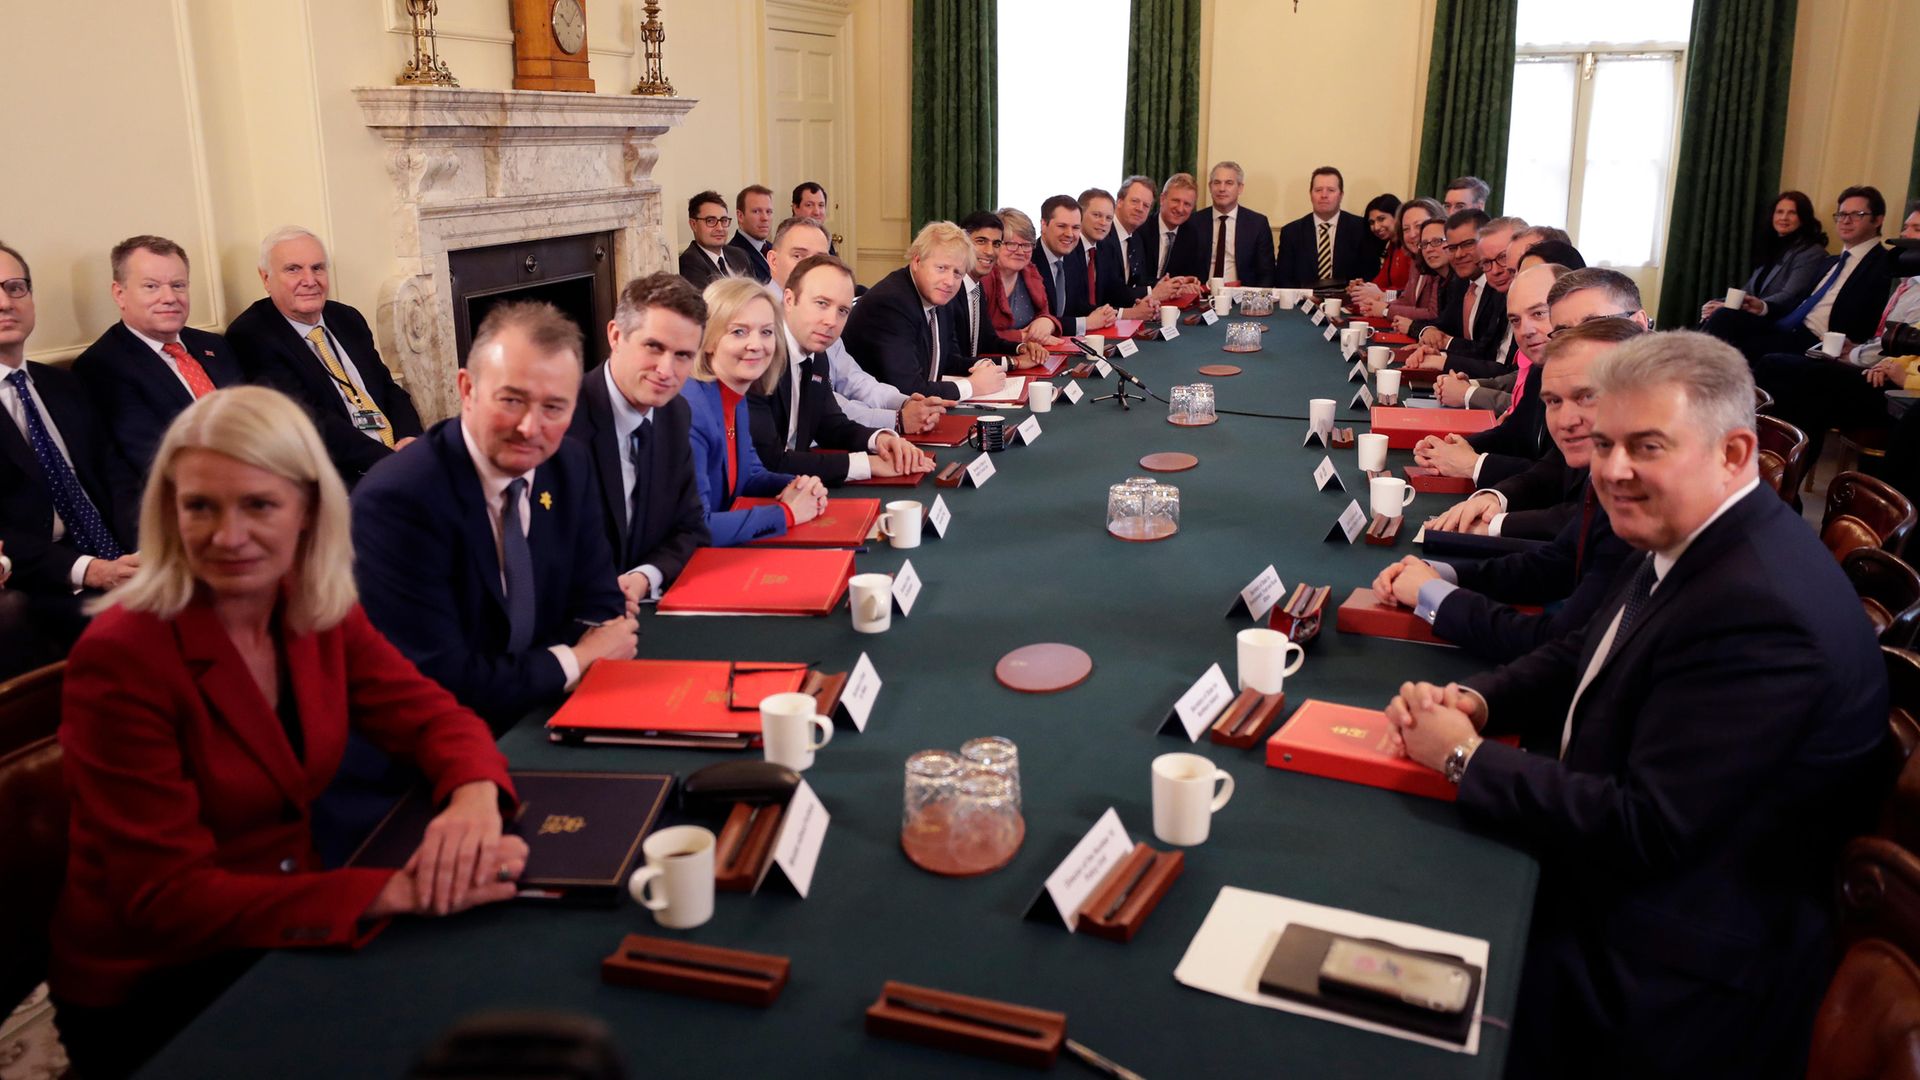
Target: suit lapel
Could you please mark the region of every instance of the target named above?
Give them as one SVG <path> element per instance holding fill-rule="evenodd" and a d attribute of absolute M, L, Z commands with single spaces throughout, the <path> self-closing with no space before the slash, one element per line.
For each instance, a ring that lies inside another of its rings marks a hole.
<path fill-rule="evenodd" d="M 560 523 L 571 518 L 571 509 L 559 501 L 563 494 L 553 459 L 549 458 L 536 469 L 528 495 L 527 512 L 529 516 L 528 545 L 536 579 L 536 628 L 548 622 L 541 615 L 542 610 L 553 610 L 552 605 L 565 606 L 567 561 L 555 555 L 567 549 L 567 529 Z"/>
<path fill-rule="evenodd" d="M 174 406 L 179 411 L 184 411 L 195 399 L 161 357 L 122 323 L 116 323 L 109 332 L 117 335 L 117 340 L 129 364 L 128 374 Z"/>
<path fill-rule="evenodd" d="M 437 448 L 451 489 L 460 505 L 464 522 L 462 534 L 472 539 L 469 549 L 474 571 L 489 595 L 505 614 L 506 607 L 502 573 L 494 543 L 488 542 L 493 535 L 493 508 L 487 505 L 475 466 L 469 456 L 461 430 L 459 417 L 445 422 L 439 434 L 440 444 Z"/>
<path fill-rule="evenodd" d="M 614 524 L 620 543 L 615 559 L 621 558 L 628 545 L 631 524 L 627 519 L 627 501 L 623 486 L 624 471 L 621 459 L 626 450 L 619 442 L 611 398 L 612 391 L 606 386 L 606 374 L 602 367 L 587 374 L 583 397 L 591 430 L 587 443 L 594 457 L 605 511 Z"/>
<path fill-rule="evenodd" d="M 177 617 L 175 624 L 181 652 L 212 715 L 230 731 L 288 798 L 303 804 L 310 798 L 306 775 L 296 759 L 271 703 L 265 699 L 243 660 L 208 605 L 196 600 Z M 281 687 L 281 693 L 295 693 L 293 686 Z"/>

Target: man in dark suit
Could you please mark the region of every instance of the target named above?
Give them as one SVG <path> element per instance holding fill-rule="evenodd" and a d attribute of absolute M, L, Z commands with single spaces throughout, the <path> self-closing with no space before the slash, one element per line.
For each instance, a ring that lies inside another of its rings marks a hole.
<path fill-rule="evenodd" d="M 1137 295 L 1152 285 L 1157 278 L 1156 267 L 1148 260 L 1146 244 L 1153 231 L 1150 226 L 1155 205 L 1155 186 L 1151 179 L 1141 174 L 1125 178 L 1117 191 L 1114 213 L 1113 243 L 1120 249 L 1125 280 Z"/>
<path fill-rule="evenodd" d="M 0 425 L 0 547 L 13 566 L 5 588 L 28 596 L 31 620 L 57 659 L 85 627 L 82 601 L 127 581 L 140 566 L 136 546 L 139 483 L 113 452 L 106 429 L 79 381 L 67 370 L 26 360 L 24 348 L 37 320 L 31 271 L 21 253 L 0 243 L 0 400 L 10 421 Z"/>
<path fill-rule="evenodd" d="M 1455 290 L 1443 295 L 1438 321 L 1418 328 L 1419 347 L 1403 361 L 1409 369 L 1456 373 L 1475 378 L 1493 378 L 1508 372 L 1515 361 L 1506 316 L 1506 294 L 1512 280 L 1515 263 L 1506 257 L 1516 232 L 1527 227 L 1526 222 L 1514 216 L 1487 220 L 1472 231 L 1472 264 L 1467 268 L 1473 276 L 1457 277 Z M 1451 252 L 1458 275 L 1465 260 L 1464 254 Z M 1451 249 L 1457 235 L 1449 218 L 1448 241 Z M 1470 211 L 1455 217 L 1472 218 L 1480 212 Z"/>
<path fill-rule="evenodd" d="M 735 211 L 738 216 L 737 229 L 729 241 L 729 245 L 743 250 L 748 257 L 751 275 L 763 284 L 770 280 L 770 270 L 766 256 L 771 244 L 771 233 L 774 224 L 772 190 L 755 183 L 740 190 L 735 199 Z"/>
<path fill-rule="evenodd" d="M 1867 825 L 1879 792 L 1888 710 L 1885 672 L 1874 636 L 1845 577 L 1808 525 L 1758 480 L 1752 377 L 1739 353 L 1700 334 L 1650 334 L 1607 353 L 1593 373 L 1599 401 L 1592 437 L 1595 488 L 1618 536 L 1640 553 L 1622 567 L 1612 593 L 1586 628 L 1459 687 L 1408 683 L 1387 709 L 1408 756 L 1458 783 L 1457 807 L 1468 820 L 1539 854 L 1541 871 L 1508 1062 L 1509 1074 L 1524 1076 L 1802 1076 L 1814 1011 L 1833 964 L 1832 868 L 1846 836 Z M 1517 732 L 1532 753 L 1481 738 L 1481 733 Z"/>
<path fill-rule="evenodd" d="M 1315 169 L 1309 178 L 1312 212 L 1284 225 L 1280 231 L 1275 284 L 1291 288 L 1310 288 L 1371 279 L 1379 271 L 1378 247 L 1364 218 L 1341 209 L 1345 182 L 1341 171 L 1330 165 Z"/>
<path fill-rule="evenodd" d="M 732 222 L 724 199 L 716 192 L 704 191 L 689 199 L 689 225 L 693 238 L 679 256 L 679 274 L 697 289 L 703 290 L 712 281 L 722 277 L 753 277 L 747 251 L 728 244 L 727 233 Z"/>
<path fill-rule="evenodd" d="M 1005 372 L 996 362 L 984 360 L 969 365 L 955 333 L 950 304 L 961 291 L 973 254 L 967 235 L 951 222 L 937 221 L 923 227 L 909 248 L 909 264 L 887 275 L 861 298 L 847 321 L 843 342 L 857 363 L 871 375 L 904 393 L 958 400 L 999 391 L 1005 385 Z"/>
<path fill-rule="evenodd" d="M 242 381 L 242 367 L 221 336 L 186 326 L 190 316 L 190 265 L 185 251 L 175 242 L 158 236 L 135 236 L 116 245 L 112 253 L 112 298 L 123 316 L 74 361 L 73 367 L 106 424 L 116 452 L 135 476 L 144 478 L 161 438 L 175 416 L 200 397 Z"/>
<path fill-rule="evenodd" d="M 1893 280 L 1891 257 L 1880 241 L 1886 202 L 1876 187 L 1856 185 L 1841 192 L 1834 218 L 1836 236 L 1842 246 L 1841 253 L 1830 258 L 1811 294 L 1790 312 L 1762 310 L 1759 315 L 1743 309 L 1721 308 L 1706 320 L 1701 329 L 1735 346 L 1754 364 L 1770 353 L 1801 354 L 1820 344 L 1826 332 L 1842 332 L 1850 344 L 1861 344 L 1875 337 Z"/>
<path fill-rule="evenodd" d="M 409 394 L 394 381 L 378 351 L 370 327 L 357 309 L 330 300 L 329 260 L 325 247 L 314 233 L 299 227 L 284 227 L 263 240 L 259 273 L 268 295 L 250 306 L 229 324 L 226 337 L 238 355 L 248 381 L 277 388 L 303 406 L 315 422 L 334 467 L 350 488 L 370 469 L 421 434 L 422 425 Z"/>
<path fill-rule="evenodd" d="M 829 486 L 878 477 L 893 477 L 930 471 L 933 459 L 889 428 L 869 427 L 853 419 L 843 409 L 835 393 L 829 352 L 838 341 L 854 302 L 852 271 L 836 257 L 820 252 L 801 261 L 785 274 L 782 295 L 786 341 L 786 367 L 771 393 L 748 395 L 748 412 L 754 447 L 763 465 L 777 472 L 815 476 Z"/>
<path fill-rule="evenodd" d="M 1095 332 L 1112 325 L 1118 314 L 1112 300 L 1125 302 L 1124 283 L 1118 280 L 1116 266 L 1103 276 L 1082 238 L 1082 212 L 1078 200 L 1065 194 L 1048 197 L 1041 209 L 1039 247 L 1033 264 L 1039 273 L 1047 293 L 1050 312 L 1061 319 L 1063 336 Z M 1102 294 L 1102 289 L 1120 289 L 1120 296 Z"/>
<path fill-rule="evenodd" d="M 1198 278 L 1177 273 L 1168 267 L 1181 227 L 1192 217 L 1198 194 L 1198 187 L 1193 175 L 1182 172 L 1170 176 L 1162 187 L 1159 211 L 1133 235 L 1139 246 L 1142 269 L 1148 282 L 1172 281 L 1175 299 L 1198 295 L 1204 288 Z"/>
<path fill-rule="evenodd" d="M 827 254 L 837 255 L 837 247 L 826 224 L 826 216 L 828 209 L 828 197 L 823 187 L 815 181 L 803 181 L 791 190 L 791 216 L 806 218 L 817 223 L 828 236 Z"/>
<path fill-rule="evenodd" d="M 643 603 L 654 602 L 679 574 L 695 550 L 711 542 L 696 481 L 689 438 L 691 411 L 679 394 L 698 356 L 707 310 L 701 295 L 677 275 L 661 272 L 632 280 L 622 291 L 608 329 L 609 360 L 585 374 L 568 435 L 588 449 L 602 502 L 602 522 L 630 615 Z"/>
<path fill-rule="evenodd" d="M 1275 285 L 1274 238 L 1266 216 L 1238 204 L 1244 187 L 1244 170 L 1234 161 L 1221 161 L 1210 172 L 1208 190 L 1212 203 L 1209 213 L 1193 215 L 1181 226 L 1167 260 L 1166 273 L 1190 276 L 1203 281 L 1220 278 L 1256 288 Z"/>
<path fill-rule="evenodd" d="M 632 657 L 637 625 L 626 616 L 588 448 L 565 437 L 581 387 L 582 340 L 578 327 L 549 304 L 517 301 L 493 308 L 477 330 L 467 363 L 458 373 L 461 415 L 436 424 L 417 442 L 373 468 L 353 493 L 352 528 L 361 601 L 373 623 L 420 669 L 501 730 L 530 708 L 560 698 L 599 659 Z"/>
<path fill-rule="evenodd" d="M 1080 194 L 1078 201 L 1082 214 L 1082 245 L 1085 257 L 1095 269 L 1093 295 L 1115 309 L 1117 317 L 1148 320 L 1155 318 L 1160 305 L 1173 302 L 1181 284 L 1173 279 L 1146 281 L 1140 259 L 1139 244 L 1132 239 L 1123 245 L 1116 222 L 1116 205 L 1112 196 L 1101 188 L 1090 188 Z M 1145 186 L 1137 181 L 1133 186 L 1136 194 Z"/>

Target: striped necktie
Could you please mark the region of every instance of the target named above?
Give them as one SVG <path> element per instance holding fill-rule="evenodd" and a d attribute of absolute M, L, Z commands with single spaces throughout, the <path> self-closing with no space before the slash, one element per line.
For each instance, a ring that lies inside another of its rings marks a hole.
<path fill-rule="evenodd" d="M 1327 281 L 1333 279 L 1333 267 L 1332 222 L 1318 222 L 1317 255 L 1317 265 L 1318 281 Z"/>

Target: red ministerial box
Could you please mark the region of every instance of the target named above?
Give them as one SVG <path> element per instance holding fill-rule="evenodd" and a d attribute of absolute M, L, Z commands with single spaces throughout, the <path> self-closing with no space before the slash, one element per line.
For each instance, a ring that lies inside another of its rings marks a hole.
<path fill-rule="evenodd" d="M 1433 633 L 1431 626 L 1408 608 L 1382 603 L 1370 588 L 1362 587 L 1354 590 L 1338 609 L 1336 627 L 1340 632 L 1398 639 L 1423 643 L 1452 646 Z"/>
<path fill-rule="evenodd" d="M 1422 437 L 1452 433 L 1468 435 L 1488 429 L 1496 423 L 1496 415 L 1488 410 L 1393 407 L 1375 406 L 1371 413 L 1371 428 L 1373 432 L 1388 435 L 1388 448 L 1410 450 Z"/>
<path fill-rule="evenodd" d="M 1392 726 L 1382 712 L 1309 699 L 1267 740 L 1266 759 L 1267 766 L 1449 801 L 1454 801 L 1458 790 L 1440 774 L 1403 756 L 1388 737 Z"/>
<path fill-rule="evenodd" d="M 763 547 L 796 547 L 855 548 L 866 544 L 880 513 L 880 500 L 872 498 L 829 498 L 826 510 L 811 520 L 791 527 L 781 536 L 752 541 L 748 546 Z M 763 497 L 740 497 L 732 505 L 732 509 L 748 509 L 756 507 L 777 505 L 777 500 Z"/>
<path fill-rule="evenodd" d="M 1403 471 L 1409 485 L 1419 492 L 1441 494 L 1469 494 L 1473 489 L 1473 481 L 1469 478 L 1443 476 L 1430 467 L 1416 466 L 1405 466 Z"/>
<path fill-rule="evenodd" d="M 698 548 L 677 579 L 662 597 L 656 610 L 663 614 L 703 614 L 826 615 L 834 609 L 845 594 L 854 569 L 854 553 L 849 550 L 764 549 L 748 548 Z"/>

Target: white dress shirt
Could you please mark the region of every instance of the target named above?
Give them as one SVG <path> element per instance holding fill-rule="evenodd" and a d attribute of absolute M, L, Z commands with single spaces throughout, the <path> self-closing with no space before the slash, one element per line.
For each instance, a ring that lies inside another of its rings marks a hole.
<path fill-rule="evenodd" d="M 628 448 L 632 434 L 643 424 L 653 424 L 653 408 L 639 409 L 628 400 L 615 382 L 610 364 L 601 364 L 614 417 L 615 441 L 622 472 L 622 491 L 627 497 L 624 511 L 628 516 L 628 524 L 631 528 L 631 495 L 637 480 L 637 473 Z M 647 600 L 658 600 L 664 578 L 658 567 L 651 564 L 641 564 L 624 573 L 641 573 L 650 583 Z"/>
<path fill-rule="evenodd" d="M 786 328 L 787 352 L 792 390 L 790 395 L 788 425 L 784 444 L 787 450 L 803 450 L 809 448 L 795 446 L 802 383 L 805 377 L 801 366 L 809 354 L 802 351 L 790 327 Z M 872 475 L 870 454 L 875 450 L 881 432 L 877 430 L 869 437 L 868 452 L 853 451 L 849 453 L 847 481 L 859 481 L 870 479 Z M 893 425 L 890 417 L 888 423 L 880 426 L 881 430 L 891 430 Z"/>
<path fill-rule="evenodd" d="M 180 383 L 182 387 L 188 391 L 189 396 L 193 397 L 193 390 L 181 372 L 176 360 L 164 351 L 164 343 L 131 327 L 125 327 L 138 339 L 150 347 Z M 179 343 L 177 337 L 173 343 Z"/>
<path fill-rule="evenodd" d="M 515 479 L 527 480 L 526 500 L 537 497 L 533 484 L 536 470 L 530 470 L 517 476 L 505 474 L 496 469 L 481 451 L 462 419 L 461 433 L 477 475 L 487 509 L 503 591 L 506 586 L 502 540 L 503 518 L 506 512 L 505 497 L 507 487 Z M 581 669 L 573 648 L 565 645 L 552 645 L 548 650 L 561 666 L 565 679 L 565 689 L 570 692 L 580 680 Z M 530 521 L 523 504 L 516 516 L 518 526 L 523 536 L 530 532 Z"/>
<path fill-rule="evenodd" d="M 1166 275 L 1166 265 L 1173 242 L 1178 230 L 1177 227 L 1169 225 L 1163 218 L 1155 218 L 1156 227 L 1160 232 L 1162 241 L 1159 250 L 1158 265 L 1155 272 L 1156 280 Z"/>
<path fill-rule="evenodd" d="M 1873 236 L 1861 242 L 1844 248 L 1845 262 L 1838 268 L 1839 275 L 1804 319 L 1803 327 L 1817 338 L 1821 337 L 1829 331 L 1832 309 L 1837 298 L 1842 289 L 1869 252 L 1883 242 L 1879 236 Z M 1831 269 L 1822 279 L 1832 275 Z"/>
<path fill-rule="evenodd" d="M 938 371 L 944 360 L 941 354 L 941 339 L 938 333 L 938 316 L 936 307 L 923 301 L 921 318 L 924 323 L 930 320 L 934 331 L 932 335 L 932 358 L 930 363 L 931 379 L 935 381 L 945 380 L 954 384 L 960 389 L 959 400 L 963 401 L 972 397 L 974 392 L 970 380 L 959 376 L 939 376 Z"/>
<path fill-rule="evenodd" d="M 1127 256 L 1127 245 L 1133 233 L 1127 229 L 1116 219 L 1113 229 L 1113 234 L 1121 248 L 1123 280 L 1132 283 L 1131 270 Z"/>
<path fill-rule="evenodd" d="M 350 418 L 355 417 L 362 407 L 350 399 L 347 388 L 339 384 L 320 357 L 319 350 L 308 337 L 316 327 L 322 329 L 331 351 L 362 401 L 371 403 L 373 399 L 367 391 L 365 383 L 351 357 L 340 341 L 324 323 L 324 319 L 310 325 L 291 318 L 286 318 L 287 322 L 303 340 L 315 362 L 319 363 L 328 376 Z M 384 443 L 382 436 L 384 428 L 360 429 L 362 434 L 375 441 Z"/>
<path fill-rule="evenodd" d="M 32 372 L 23 363 L 16 369 L 0 361 L 0 403 L 30 449 L 32 444 L 27 431 L 25 407 L 13 385 L 4 379 L 15 370 L 25 371 L 28 388 L 33 397 L 43 424 L 56 447 L 71 468 L 73 459 L 52 415 L 34 384 Z M 82 554 L 78 556 L 70 569 L 69 581 L 74 591 L 78 593 L 84 586 L 85 571 L 94 557 Z M 56 511 L 53 515 L 51 540 L 57 542 L 65 538 L 66 526 Z"/>

